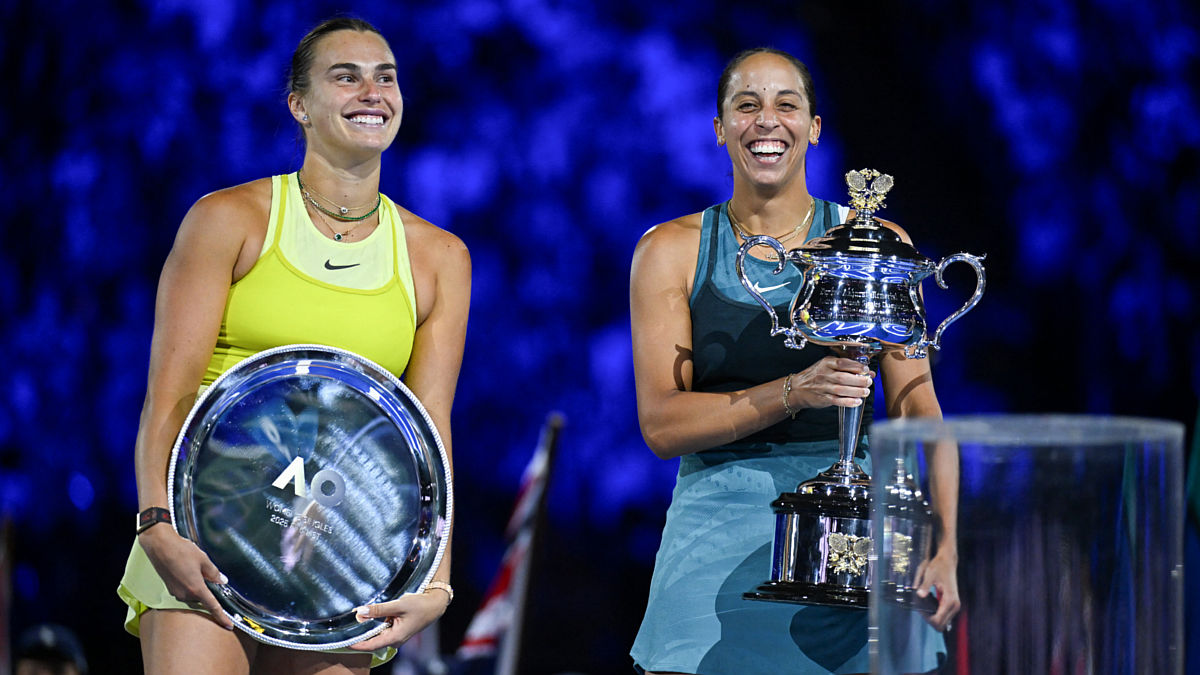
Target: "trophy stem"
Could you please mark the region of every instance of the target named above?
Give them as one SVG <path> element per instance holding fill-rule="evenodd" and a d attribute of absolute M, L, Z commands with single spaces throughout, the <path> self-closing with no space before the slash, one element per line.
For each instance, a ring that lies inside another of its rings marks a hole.
<path fill-rule="evenodd" d="M 847 474 L 854 473 L 855 466 L 854 455 L 857 447 L 860 434 L 863 411 L 861 405 L 856 407 L 838 407 L 839 421 L 839 445 L 840 453 L 837 468 L 839 472 Z"/>
<path fill-rule="evenodd" d="M 863 410 L 865 401 L 857 407 L 838 407 L 839 421 L 839 444 L 840 454 L 837 466 L 839 472 L 846 474 L 855 473 L 856 465 L 854 461 L 854 456 L 859 442 Z M 843 352 L 847 357 L 852 358 L 864 365 L 869 365 L 870 348 L 846 347 Z"/>
<path fill-rule="evenodd" d="M 859 442 L 863 411 L 863 405 L 852 407 L 838 406 L 839 434 L 839 457 L 836 463 L 813 479 L 810 483 L 850 485 L 869 486 L 869 477 L 855 461 L 855 453 Z M 868 365 L 872 350 L 870 346 L 849 345 L 840 347 L 842 355 Z M 799 491 L 805 492 L 803 484 Z"/>

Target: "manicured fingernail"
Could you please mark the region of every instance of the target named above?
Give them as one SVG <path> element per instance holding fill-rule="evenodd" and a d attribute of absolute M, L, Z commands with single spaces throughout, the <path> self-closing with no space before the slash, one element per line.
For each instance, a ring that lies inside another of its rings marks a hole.
<path fill-rule="evenodd" d="M 229 581 L 226 575 L 222 574 L 220 576 L 220 582 L 222 585 L 226 585 L 230 582 Z"/>
<path fill-rule="evenodd" d="M 355 608 L 356 615 L 356 619 L 360 622 L 364 621 L 370 618 L 369 609 L 367 606 L 360 606 Z"/>

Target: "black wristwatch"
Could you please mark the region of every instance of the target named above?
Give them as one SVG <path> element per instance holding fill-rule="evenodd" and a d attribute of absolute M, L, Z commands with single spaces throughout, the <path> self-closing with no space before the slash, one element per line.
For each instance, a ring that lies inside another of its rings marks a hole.
<path fill-rule="evenodd" d="M 140 534 L 158 523 L 172 523 L 170 510 L 162 507 L 150 507 L 138 513 L 137 518 L 136 534 Z"/>

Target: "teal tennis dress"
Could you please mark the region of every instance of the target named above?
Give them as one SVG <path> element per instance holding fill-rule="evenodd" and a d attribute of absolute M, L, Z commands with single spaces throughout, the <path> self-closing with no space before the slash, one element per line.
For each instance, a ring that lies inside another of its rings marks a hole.
<path fill-rule="evenodd" d="M 798 415 L 736 442 L 682 457 L 653 573 L 646 612 L 631 653 L 636 669 L 712 675 L 868 673 L 867 611 L 747 600 L 741 596 L 769 578 L 775 518 L 769 504 L 782 492 L 793 492 L 799 483 L 830 467 L 838 458 L 837 408 L 804 409 Z M 738 245 L 723 204 L 707 208 L 704 215 L 691 307 L 695 391 L 735 391 L 803 370 L 833 352 L 811 344 L 801 351 L 785 347 L 783 337 L 770 337 L 770 317 L 740 284 L 734 268 Z M 783 318 L 803 279 L 790 262 L 781 274 L 772 274 L 777 264 L 746 256 L 746 274 Z M 940 634 L 915 615 L 910 628 L 910 660 L 904 672 L 923 672 L 936 668 L 945 645 Z M 817 199 L 809 239 L 822 236 L 845 216 L 845 208 Z M 864 470 L 871 471 L 864 435 L 857 457 Z M 864 430 L 870 425 L 874 391 L 864 406 Z"/>

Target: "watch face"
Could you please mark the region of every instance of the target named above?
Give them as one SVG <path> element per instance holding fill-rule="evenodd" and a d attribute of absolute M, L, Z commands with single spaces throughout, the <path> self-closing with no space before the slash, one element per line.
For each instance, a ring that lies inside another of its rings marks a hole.
<path fill-rule="evenodd" d="M 437 568 L 446 545 L 452 509 L 452 489 L 445 450 L 428 414 L 409 390 L 389 372 L 352 352 L 318 345 L 292 345 L 261 352 L 229 370 L 201 395 L 177 439 L 170 468 L 169 485 L 173 519 L 179 534 L 195 542 L 230 581 L 227 585 L 209 584 L 223 608 L 237 626 L 262 642 L 300 649 L 334 649 L 358 642 L 382 631 L 387 624 L 377 619 L 359 623 L 353 609 L 422 590 Z"/>

